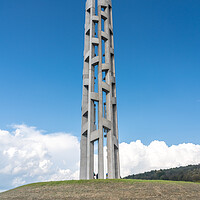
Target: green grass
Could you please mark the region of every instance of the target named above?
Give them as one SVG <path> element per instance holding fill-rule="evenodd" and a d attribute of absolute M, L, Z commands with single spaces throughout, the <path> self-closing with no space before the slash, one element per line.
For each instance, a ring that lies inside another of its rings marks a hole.
<path fill-rule="evenodd" d="M 199 200 L 200 192 L 200 184 L 198 183 L 158 180 L 148 180 L 126 179 L 117 179 L 111 180 L 105 179 L 107 180 L 81 180 L 61 181 L 43 182 L 30 184 L 19 187 L 0 194 L 0 199 L 5 200 L 14 200 L 19 199 L 23 200 L 30 199 L 38 199 L 42 200 L 51 199 L 91 199 L 95 199 L 99 200 L 104 199 L 114 200 L 119 199 L 150 199 L 154 198 L 166 200 L 177 199 L 177 196 L 184 200 L 191 199 L 195 200 Z"/>
<path fill-rule="evenodd" d="M 62 181 L 58 181 L 44 182 L 34 183 L 26 185 L 17 188 L 26 187 L 30 187 L 47 186 L 54 186 L 66 184 L 85 184 L 102 183 L 106 184 L 115 183 L 126 183 L 130 184 L 139 183 L 156 183 L 169 184 L 173 183 L 175 184 L 186 183 L 184 184 L 191 183 L 195 183 L 193 182 L 176 181 L 158 180 L 147 180 L 129 179 L 116 179 L 110 180 L 106 179 L 104 180 L 99 179 L 97 180 L 74 180 Z M 200 184 L 200 183 L 196 183 L 196 184 Z"/>

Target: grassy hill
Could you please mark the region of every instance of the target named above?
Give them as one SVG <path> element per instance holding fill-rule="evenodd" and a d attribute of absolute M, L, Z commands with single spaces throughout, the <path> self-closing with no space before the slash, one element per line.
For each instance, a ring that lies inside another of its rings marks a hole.
<path fill-rule="evenodd" d="M 200 194 L 200 184 L 194 183 L 177 182 L 163 181 L 158 181 L 126 180 L 101 180 L 79 181 L 74 181 L 52 182 L 31 184 L 14 189 L 0 194 L 0 199 L 3 200 L 43 200 L 53 200 L 76 199 L 109 199 L 113 200 L 124 199 L 139 199 L 143 200 L 148 199 L 158 200 L 163 199 L 163 200 L 178 199 L 186 200 L 188 199 L 199 200 Z"/>
<path fill-rule="evenodd" d="M 176 168 L 163 170 L 156 170 L 149 172 L 141 173 L 143 174 L 131 175 L 124 178 L 127 179 L 133 179 L 152 180 L 164 180 L 181 181 L 200 182 L 200 165 L 188 165 L 190 166 Z"/>

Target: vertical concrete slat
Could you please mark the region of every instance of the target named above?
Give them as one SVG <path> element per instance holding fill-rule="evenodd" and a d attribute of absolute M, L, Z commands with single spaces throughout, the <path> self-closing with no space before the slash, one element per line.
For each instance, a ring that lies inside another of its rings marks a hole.
<path fill-rule="evenodd" d="M 98 1 L 98 13 L 99 19 L 98 28 L 99 46 L 99 61 L 98 76 L 99 94 L 99 113 L 98 117 L 99 123 L 99 135 L 98 152 L 98 169 L 99 177 L 100 179 L 104 179 L 104 157 L 103 146 L 104 148 L 103 139 L 103 126 L 102 122 L 103 112 L 103 105 L 102 88 L 102 48 L 101 31 L 102 27 L 101 26 L 101 7 Z"/>

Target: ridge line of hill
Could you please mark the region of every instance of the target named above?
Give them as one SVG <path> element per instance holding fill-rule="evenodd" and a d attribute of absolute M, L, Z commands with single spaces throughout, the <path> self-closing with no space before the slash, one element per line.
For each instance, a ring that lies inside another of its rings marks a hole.
<path fill-rule="evenodd" d="M 133 179 L 152 180 L 163 180 L 180 181 L 199 182 L 200 182 L 200 164 L 198 165 L 189 165 L 184 167 L 180 167 L 168 169 L 153 170 L 149 172 L 142 173 L 134 175 L 130 175 L 124 178 L 125 179 Z"/>

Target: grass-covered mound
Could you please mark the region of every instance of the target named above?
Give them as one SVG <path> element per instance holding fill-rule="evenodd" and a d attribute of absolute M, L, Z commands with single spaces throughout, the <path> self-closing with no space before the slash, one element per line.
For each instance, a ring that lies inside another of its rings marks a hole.
<path fill-rule="evenodd" d="M 8 200 L 27 200 L 32 199 L 49 200 L 76 199 L 111 199 L 115 200 L 120 199 L 164 199 L 168 200 L 173 199 L 194 199 L 192 200 L 199 199 L 200 195 L 200 184 L 180 182 L 160 181 L 153 181 L 131 180 L 120 180 L 101 180 L 79 181 L 66 181 L 52 182 L 31 184 L 14 189 L 0 194 L 0 199 L 3 200 L 7 199 Z"/>

